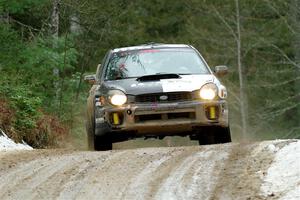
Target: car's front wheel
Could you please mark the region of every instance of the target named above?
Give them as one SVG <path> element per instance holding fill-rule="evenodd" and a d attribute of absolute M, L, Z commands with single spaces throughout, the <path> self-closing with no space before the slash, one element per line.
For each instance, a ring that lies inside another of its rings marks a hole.
<path fill-rule="evenodd" d="M 209 128 L 202 132 L 198 137 L 199 145 L 220 144 L 223 143 L 228 143 L 232 141 L 231 138 L 230 128 L 228 127 L 209 127 Z"/>
<path fill-rule="evenodd" d="M 98 136 L 95 134 L 97 130 L 96 131 L 95 123 L 88 123 L 89 121 L 87 122 L 86 127 L 87 132 L 88 146 L 89 150 L 104 151 L 108 150 L 112 150 L 112 138 L 108 136 L 110 135 L 109 133 L 105 133 L 105 134 L 106 135 Z M 93 120 L 92 122 L 94 122 Z"/>
<path fill-rule="evenodd" d="M 94 149 L 97 151 L 103 151 L 112 150 L 112 139 L 110 137 L 106 136 L 95 136 L 94 139 Z"/>

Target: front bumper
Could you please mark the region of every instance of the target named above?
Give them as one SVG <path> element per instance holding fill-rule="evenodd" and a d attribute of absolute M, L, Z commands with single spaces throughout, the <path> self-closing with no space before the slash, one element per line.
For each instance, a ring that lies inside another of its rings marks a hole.
<path fill-rule="evenodd" d="M 106 132 L 133 132 L 136 134 L 144 135 L 151 134 L 163 134 L 167 133 L 171 135 L 174 133 L 192 131 L 195 127 L 212 126 L 228 127 L 228 110 L 226 100 L 216 100 L 207 102 L 199 101 L 194 101 L 175 103 L 154 103 L 132 104 L 120 107 L 110 107 L 112 106 L 97 107 L 95 112 L 96 120 L 96 135 L 100 135 Z"/>

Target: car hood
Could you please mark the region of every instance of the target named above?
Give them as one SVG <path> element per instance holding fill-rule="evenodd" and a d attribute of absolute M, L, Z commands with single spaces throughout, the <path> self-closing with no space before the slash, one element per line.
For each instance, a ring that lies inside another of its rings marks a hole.
<path fill-rule="evenodd" d="M 218 85 L 219 83 L 215 76 L 211 74 L 207 75 L 181 75 L 181 78 L 164 79 L 152 81 L 137 81 L 136 78 L 109 81 L 105 81 L 101 86 L 102 90 L 106 90 L 106 91 L 114 89 L 122 90 L 125 93 L 129 95 L 137 95 L 149 93 L 153 93 L 176 92 L 189 92 L 197 90 L 201 88 L 205 84 L 210 82 L 214 82 Z"/>

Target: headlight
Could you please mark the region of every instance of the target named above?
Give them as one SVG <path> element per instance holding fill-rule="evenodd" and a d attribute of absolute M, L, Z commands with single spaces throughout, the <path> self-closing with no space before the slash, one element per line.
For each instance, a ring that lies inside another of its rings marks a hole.
<path fill-rule="evenodd" d="M 205 84 L 200 90 L 200 94 L 199 92 L 201 98 L 205 100 L 212 100 L 216 97 L 218 93 L 218 89 L 216 85 L 212 83 L 207 83 L 209 84 Z"/>
<path fill-rule="evenodd" d="M 109 92 L 109 100 L 111 104 L 116 106 L 120 106 L 126 103 L 127 101 L 127 97 L 122 91 L 118 90 L 113 90 Z"/>

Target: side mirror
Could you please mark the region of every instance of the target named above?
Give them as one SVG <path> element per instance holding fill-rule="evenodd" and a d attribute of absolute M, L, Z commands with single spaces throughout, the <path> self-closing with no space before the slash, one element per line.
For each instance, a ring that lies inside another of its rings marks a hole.
<path fill-rule="evenodd" d="M 84 77 L 84 81 L 90 84 L 95 84 L 96 82 L 96 75 L 94 74 L 92 75 L 87 75 Z"/>
<path fill-rule="evenodd" d="M 223 65 L 219 66 L 217 66 L 214 68 L 214 72 L 217 76 L 221 77 L 227 74 L 228 72 L 228 67 Z"/>
<path fill-rule="evenodd" d="M 96 74 L 99 74 L 99 72 L 101 68 L 101 64 L 99 64 L 97 65 Z"/>

